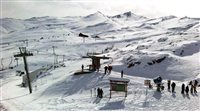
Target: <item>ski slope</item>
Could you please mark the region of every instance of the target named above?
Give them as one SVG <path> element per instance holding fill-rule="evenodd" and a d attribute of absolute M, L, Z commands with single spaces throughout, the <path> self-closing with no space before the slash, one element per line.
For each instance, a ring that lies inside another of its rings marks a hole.
<path fill-rule="evenodd" d="M 29 110 L 36 111 L 78 111 L 82 110 L 86 111 L 111 110 L 124 110 L 128 111 L 139 110 L 143 110 L 147 111 L 158 110 L 196 111 L 200 110 L 200 100 L 199 96 L 200 88 L 197 88 L 198 94 L 181 95 L 181 87 L 182 83 L 188 84 L 189 81 L 196 79 L 200 80 L 200 54 L 199 19 L 186 17 L 180 18 L 173 16 L 169 16 L 157 18 L 148 18 L 128 12 L 114 16 L 107 16 L 100 12 L 96 12 L 87 16 L 81 17 L 67 17 L 59 18 L 46 16 L 44 17 L 35 17 L 24 20 L 7 18 L 3 18 L 0 27 L 1 38 L 0 47 L 1 48 L 0 73 L 1 88 L 0 92 L 1 110 L 16 111 L 25 111 Z M 28 57 L 29 73 L 43 67 L 48 68 L 47 72 L 43 73 L 36 79 L 32 83 L 33 93 L 29 94 L 28 88 L 21 87 L 22 76 L 16 76 L 16 70 L 24 71 L 24 65 L 21 57 L 18 61 L 18 66 L 16 66 L 17 62 L 13 56 L 19 51 L 18 47 L 27 47 L 27 50 L 32 52 L 33 56 Z M 81 57 L 89 53 L 93 53 L 94 51 L 113 58 L 108 60 L 102 60 L 100 71 L 82 75 L 74 75 L 74 72 L 81 69 L 82 63 L 86 68 L 92 61 Z M 124 93 L 113 93 L 112 98 L 109 98 L 109 94 L 110 86 L 108 77 L 119 77 L 122 69 L 124 72 L 124 78 L 130 79 L 128 86 L 128 95 L 125 99 Z M 165 90 L 160 93 L 156 91 L 156 86 L 152 89 L 147 89 L 144 85 L 144 80 L 149 79 L 151 80 L 160 75 L 163 79 Z M 166 81 L 169 79 L 176 83 L 176 93 L 169 92 L 166 88 Z M 56 69 L 50 68 L 54 63 L 53 46 L 55 46 L 56 59 L 57 63 L 66 65 L 64 67 L 59 65 Z M 104 92 L 104 97 L 100 99 L 96 97 L 96 90 L 99 86 Z M 111 74 L 104 74 L 104 66 L 109 65 L 113 65 L 113 70 Z M 78 36 L 81 32 L 90 36 L 84 39 Z M 12 70 L 8 67 L 14 67 Z"/>

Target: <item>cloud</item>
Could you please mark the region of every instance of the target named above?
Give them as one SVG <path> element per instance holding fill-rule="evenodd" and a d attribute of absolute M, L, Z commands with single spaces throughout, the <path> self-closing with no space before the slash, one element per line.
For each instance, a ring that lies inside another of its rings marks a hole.
<path fill-rule="evenodd" d="M 128 11 L 132 11 L 137 14 L 149 17 L 157 17 L 166 15 L 187 16 L 196 17 L 200 17 L 200 13 L 197 13 L 200 9 L 198 5 L 199 4 L 198 0 L 8 0 L 4 0 L 2 1 L 1 2 L 1 12 L 2 16 L 1 17 L 24 18 L 28 18 L 36 16 L 56 16 L 60 17 L 69 16 L 81 16 L 96 12 L 96 11 L 100 11 L 106 14 L 107 15 L 113 15 L 121 13 Z"/>

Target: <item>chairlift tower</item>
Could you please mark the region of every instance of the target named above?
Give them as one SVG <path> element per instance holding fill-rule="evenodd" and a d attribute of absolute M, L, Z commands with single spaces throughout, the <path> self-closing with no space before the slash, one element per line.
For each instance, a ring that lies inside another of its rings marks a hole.
<path fill-rule="evenodd" d="M 23 57 L 24 63 L 24 67 L 26 72 L 28 84 L 30 93 L 32 93 L 32 89 L 30 80 L 28 66 L 26 58 L 28 56 L 33 56 L 33 53 L 30 52 L 26 50 L 26 47 L 19 47 L 20 53 L 15 54 L 14 57 Z"/>
<path fill-rule="evenodd" d="M 53 50 L 54 61 L 53 64 L 53 69 L 55 69 L 56 60 L 56 56 L 55 51 L 56 46 L 52 46 Z"/>

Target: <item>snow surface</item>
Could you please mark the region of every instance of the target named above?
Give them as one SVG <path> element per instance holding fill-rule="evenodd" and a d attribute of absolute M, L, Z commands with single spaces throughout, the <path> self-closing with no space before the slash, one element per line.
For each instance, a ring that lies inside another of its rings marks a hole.
<path fill-rule="evenodd" d="M 152 110 L 178 110 L 176 111 L 189 110 L 196 111 L 200 110 L 200 88 L 197 89 L 198 94 L 181 95 L 181 87 L 182 83 L 188 84 L 189 80 L 200 79 L 200 52 L 199 19 L 186 17 L 180 18 L 173 16 L 169 16 L 157 18 L 148 18 L 128 12 L 114 16 L 107 16 L 100 12 L 97 12 L 84 17 L 67 17 L 59 18 L 46 16 L 44 17 L 35 17 L 24 20 L 9 18 L 5 18 L 1 19 L 0 28 L 1 39 L 0 46 L 1 50 L 0 71 L 1 90 L 0 91 L 0 109 L 12 111 L 25 111 L 29 110 L 36 111 L 61 111 L 76 110 L 74 111 L 85 110 L 91 111 L 100 110 L 126 110 L 130 111 L 137 110 L 143 110 L 147 111 Z M 29 51 L 33 52 L 33 56 L 27 57 L 30 72 L 34 71 L 42 67 L 49 69 L 32 82 L 33 93 L 29 94 L 28 88 L 21 88 L 22 76 L 16 76 L 16 70 L 24 71 L 24 66 L 22 58 L 19 58 L 19 64 L 17 67 L 13 55 L 20 51 L 18 47 L 26 46 Z M 95 52 L 113 58 L 108 60 L 102 60 L 100 71 L 82 75 L 74 75 L 74 72 L 81 69 L 83 63 L 87 67 L 92 61 L 81 57 L 87 54 Z M 130 79 L 128 86 L 128 95 L 125 99 L 124 93 L 115 92 L 109 99 L 109 77 L 119 77 L 122 69 L 124 72 L 124 78 Z M 144 86 L 144 80 L 148 79 L 152 80 L 156 76 L 161 76 L 164 80 L 164 85 L 166 88 L 166 80 L 170 79 L 176 83 L 176 93 L 172 93 L 166 90 L 166 89 L 160 93 L 156 91 L 156 87 L 150 90 Z M 97 98 L 95 90 L 99 87 L 104 90 L 104 97 L 101 99 Z M 51 67 L 54 61 L 54 58 L 52 46 L 55 46 L 56 62 L 60 64 L 55 70 Z M 104 75 L 104 66 L 109 65 L 113 65 L 113 71 L 109 74 Z M 79 33 L 89 34 L 89 37 L 85 39 L 78 37 Z M 12 70 L 8 67 L 14 67 Z M 66 65 L 63 68 L 62 64 Z"/>

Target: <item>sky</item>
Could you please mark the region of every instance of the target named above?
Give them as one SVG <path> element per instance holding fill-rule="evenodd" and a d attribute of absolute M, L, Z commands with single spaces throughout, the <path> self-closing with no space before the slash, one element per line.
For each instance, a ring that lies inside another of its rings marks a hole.
<path fill-rule="evenodd" d="M 200 9 L 200 0 L 0 0 L 1 2 L 1 18 L 6 18 L 4 17 L 13 18 L 24 19 L 33 17 L 48 16 L 64 17 L 67 16 L 84 16 L 99 11 L 105 14 L 106 15 L 115 15 L 129 11 L 131 11 L 136 14 L 152 18 L 163 16 L 174 15 L 180 17 L 186 16 L 193 17 L 199 17 L 200 19 L 200 13 L 198 12 Z"/>

